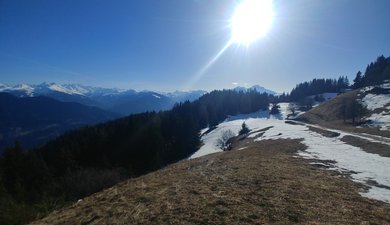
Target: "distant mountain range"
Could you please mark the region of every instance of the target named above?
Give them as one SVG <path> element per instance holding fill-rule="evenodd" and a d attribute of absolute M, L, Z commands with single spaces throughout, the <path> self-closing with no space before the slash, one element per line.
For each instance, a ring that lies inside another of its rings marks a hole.
<path fill-rule="evenodd" d="M 104 88 L 87 86 L 76 84 L 67 84 L 61 85 L 53 83 L 43 83 L 36 85 L 20 84 L 12 86 L 0 84 L 0 92 L 4 92 L 9 93 L 17 97 L 26 97 L 45 96 L 64 102 L 75 102 L 90 106 L 94 106 L 123 115 L 138 113 L 148 111 L 156 111 L 169 109 L 177 102 L 189 100 L 189 101 L 193 101 L 207 92 L 203 91 L 198 91 L 182 92 L 178 91 L 170 93 L 159 93 L 151 91 L 144 91 L 138 92 L 132 89 L 124 90 L 113 88 Z"/>
<path fill-rule="evenodd" d="M 23 147 L 29 148 L 44 143 L 49 140 L 56 137 L 68 130 L 76 129 L 82 126 L 95 124 L 120 117 L 119 115 L 96 107 L 83 105 L 78 103 L 64 102 L 59 101 L 46 97 L 42 96 L 25 98 L 17 97 L 7 93 L 0 93 L 0 153 L 5 147 L 10 145 L 17 140 L 21 143 Z"/>
<path fill-rule="evenodd" d="M 150 91 L 144 91 L 138 92 L 132 89 L 124 90 L 113 88 L 104 88 L 87 86 L 75 84 L 65 84 L 61 85 L 53 83 L 44 83 L 36 85 L 20 84 L 12 86 L 8 85 L 0 84 L 0 153 L 7 146 L 11 145 L 16 140 L 20 141 L 24 148 L 30 148 L 43 143 L 69 130 L 78 128 L 82 126 L 94 124 L 132 114 L 150 111 L 154 111 L 167 110 L 173 107 L 175 103 L 187 101 L 194 101 L 207 92 L 205 91 L 178 91 L 166 93 L 161 93 Z M 237 87 L 233 90 L 240 91 L 246 91 L 253 90 L 274 94 L 276 93 L 257 85 L 250 88 Z"/>
<path fill-rule="evenodd" d="M 145 90 L 145 91 L 138 92 L 132 89 L 127 90 L 123 90 L 115 88 L 108 88 L 94 87 L 76 84 L 65 84 L 61 85 L 53 83 L 43 83 L 36 85 L 20 84 L 12 86 L 8 85 L 0 84 L 0 92 L 4 92 L 9 93 L 17 97 L 26 97 L 45 96 L 63 102 L 75 102 L 90 106 L 95 106 L 121 115 L 125 115 L 149 111 L 169 110 L 175 103 L 186 101 L 194 101 L 207 92 L 201 90 L 189 91 L 179 91 L 164 93 Z M 276 92 L 257 85 L 248 88 L 242 87 L 233 88 L 237 91 L 244 91 L 255 90 L 261 93 L 276 94 Z"/>
<path fill-rule="evenodd" d="M 248 88 L 239 86 L 235 87 L 233 90 L 237 91 L 241 91 L 245 92 L 253 90 L 260 93 L 265 93 L 273 95 L 278 95 L 278 93 L 276 93 L 276 92 L 269 89 L 263 87 L 259 85 L 255 85 L 253 86 Z"/>

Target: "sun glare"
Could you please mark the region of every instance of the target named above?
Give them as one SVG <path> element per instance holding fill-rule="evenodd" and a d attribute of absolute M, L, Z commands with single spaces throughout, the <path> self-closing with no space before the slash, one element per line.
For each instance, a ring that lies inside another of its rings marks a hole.
<path fill-rule="evenodd" d="M 273 19 L 274 14 L 272 4 L 272 0 L 243 0 L 236 8 L 234 12 L 233 16 L 231 20 L 232 38 L 233 42 L 241 44 L 249 44 L 253 42 L 266 34 L 272 25 Z"/>

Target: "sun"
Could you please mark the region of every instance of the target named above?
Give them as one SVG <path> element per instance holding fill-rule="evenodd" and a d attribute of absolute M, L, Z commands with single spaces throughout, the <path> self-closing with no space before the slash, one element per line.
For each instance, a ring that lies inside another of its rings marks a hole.
<path fill-rule="evenodd" d="M 236 8 L 232 17 L 230 26 L 232 30 L 232 42 L 242 44 L 249 44 L 253 42 L 267 33 L 272 26 L 274 14 L 273 9 L 272 0 L 243 0 Z"/>

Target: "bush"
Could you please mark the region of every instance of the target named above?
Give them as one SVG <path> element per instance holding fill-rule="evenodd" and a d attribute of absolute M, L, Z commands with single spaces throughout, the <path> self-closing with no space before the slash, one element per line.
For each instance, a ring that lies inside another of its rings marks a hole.
<path fill-rule="evenodd" d="M 223 132 L 221 136 L 217 141 L 217 145 L 224 151 L 226 151 L 230 150 L 231 146 L 231 142 L 229 140 L 236 135 L 230 130 L 227 130 Z"/>

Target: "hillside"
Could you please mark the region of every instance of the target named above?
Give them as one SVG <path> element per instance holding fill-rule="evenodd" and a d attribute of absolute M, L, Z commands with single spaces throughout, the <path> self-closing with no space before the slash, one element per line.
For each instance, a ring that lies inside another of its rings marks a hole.
<path fill-rule="evenodd" d="M 252 142 L 250 138 L 235 144 L 233 151 L 214 154 L 192 160 L 185 160 L 144 176 L 126 181 L 106 190 L 81 200 L 71 206 L 53 213 L 41 220 L 33 222 L 32 224 L 262 224 L 266 223 L 287 224 L 295 223 L 314 224 L 347 224 L 370 223 L 381 224 L 390 223 L 390 206 L 382 202 L 361 197 L 358 192 L 364 190 L 363 186 L 351 182 L 343 175 L 335 171 L 321 170 L 321 163 L 313 163 L 313 161 L 295 157 L 298 150 L 302 150 L 307 147 L 295 139 L 267 140 L 259 142 Z"/>
<path fill-rule="evenodd" d="M 210 92 L 194 102 L 187 102 L 176 105 L 171 111 L 145 113 L 133 115 L 94 126 L 89 126 L 75 131 L 69 132 L 38 148 L 27 151 L 16 145 L 8 149 L 0 158 L 0 211 L 5 211 L 9 213 L 0 214 L 0 224 L 23 224 L 48 213 L 57 208 L 111 186 L 122 180 L 143 175 L 149 172 L 157 170 L 177 161 L 187 158 L 197 150 L 200 144 L 199 130 L 204 127 L 216 125 L 225 119 L 227 115 L 233 115 L 267 109 L 269 96 L 252 91 L 246 93 L 225 90 Z"/>
<path fill-rule="evenodd" d="M 0 153 L 5 147 L 13 144 L 17 139 L 25 148 L 30 148 L 43 143 L 69 130 L 79 128 L 83 126 L 107 121 L 118 117 L 118 115 L 95 107 L 87 106 L 76 103 L 71 103 L 61 102 L 50 98 L 44 97 L 19 98 L 7 93 L 0 93 Z"/>
<path fill-rule="evenodd" d="M 315 107 L 299 117 L 298 119 L 305 122 L 322 125 L 327 127 L 360 133 L 367 133 L 386 137 L 390 137 L 390 121 L 389 117 L 390 107 L 390 83 L 384 83 L 380 85 L 371 86 L 351 91 L 340 95 L 324 103 L 317 107 Z"/>

